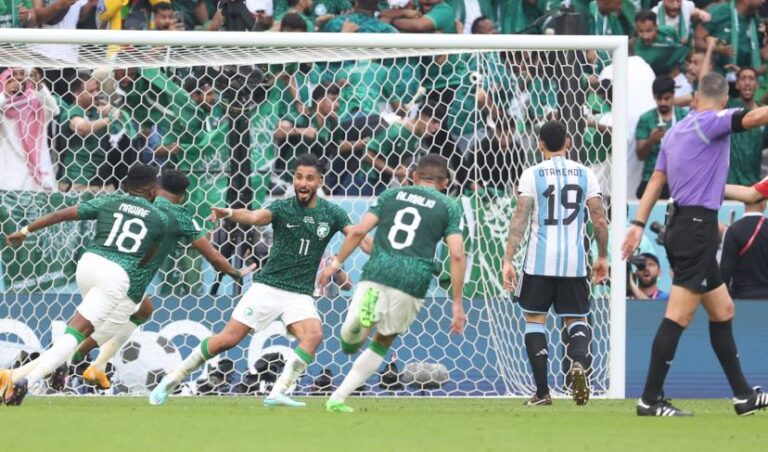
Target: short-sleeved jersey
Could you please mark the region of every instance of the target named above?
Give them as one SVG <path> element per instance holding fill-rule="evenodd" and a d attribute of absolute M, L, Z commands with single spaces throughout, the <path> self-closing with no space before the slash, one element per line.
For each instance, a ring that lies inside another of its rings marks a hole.
<path fill-rule="evenodd" d="M 351 223 L 348 214 L 339 206 L 321 198 L 317 198 L 317 204 L 313 209 L 301 205 L 295 197 L 275 201 L 266 207 L 272 214 L 273 242 L 267 262 L 254 279 L 257 282 L 291 292 L 309 295 L 313 295 L 317 270 L 325 249 L 335 233 L 341 231 Z"/>
<path fill-rule="evenodd" d="M 158 209 L 145 198 L 122 194 L 114 194 L 95 197 L 91 200 L 78 205 L 78 217 L 83 220 L 96 220 L 95 235 L 86 251 L 102 256 L 121 266 L 126 272 L 130 280 L 129 294 L 135 295 L 130 298 L 136 302 L 140 302 L 145 288 L 149 283 L 146 279 L 145 271 L 138 266 L 147 253 L 156 245 L 160 245 L 165 236 L 168 225 L 167 215 Z"/>
<path fill-rule="evenodd" d="M 420 186 L 409 186 L 385 190 L 370 208 L 370 212 L 379 218 L 374 240 L 373 252 L 363 269 L 362 280 L 376 282 L 402 291 L 417 298 L 424 298 L 435 272 L 434 260 L 437 244 L 444 238 L 452 234 L 461 234 L 461 210 L 456 202 L 432 187 Z"/>
<path fill-rule="evenodd" d="M 106 154 L 98 142 L 107 132 L 106 128 L 83 137 L 72 131 L 69 124 L 72 119 L 79 117 L 91 121 L 98 119 L 98 114 L 95 109 L 85 110 L 75 104 L 62 103 L 60 117 L 61 127 L 67 142 L 67 152 L 62 156 L 64 171 L 63 180 L 70 183 L 88 185 L 96 175 L 99 167 L 106 159 Z"/>
<path fill-rule="evenodd" d="M 164 236 L 160 243 L 160 247 L 151 261 L 143 268 L 139 269 L 140 276 L 139 280 L 146 283 L 142 288 L 138 283 L 134 289 L 136 293 L 128 293 L 132 299 L 141 298 L 146 290 L 146 288 L 169 255 L 173 253 L 181 244 L 189 244 L 203 236 L 204 232 L 184 207 L 174 203 L 159 195 L 153 205 L 167 216 L 168 222 Z"/>
<path fill-rule="evenodd" d="M 636 139 L 640 140 L 644 140 L 648 139 L 655 128 L 663 121 L 667 131 L 678 121 L 681 120 L 686 116 L 687 112 L 678 107 L 673 107 L 673 115 L 671 121 L 664 121 L 660 116 L 656 108 L 650 110 L 640 116 L 636 129 Z M 642 181 L 649 181 L 655 168 L 660 146 L 660 142 L 652 147 L 650 154 L 643 160 L 643 168 Z"/>
<path fill-rule="evenodd" d="M 578 163 L 558 155 L 525 170 L 521 176 L 518 188 L 518 197 L 530 197 L 534 200 L 531 218 L 531 228 L 527 246 L 524 264 L 524 272 L 531 275 L 537 275 L 559 277 L 583 277 L 587 275 L 585 236 L 586 216 L 585 208 L 587 200 L 602 196 L 597 178 L 592 170 Z"/>

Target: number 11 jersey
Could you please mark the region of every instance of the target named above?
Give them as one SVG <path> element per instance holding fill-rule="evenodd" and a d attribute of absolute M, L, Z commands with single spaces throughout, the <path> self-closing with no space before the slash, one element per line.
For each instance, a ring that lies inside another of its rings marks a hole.
<path fill-rule="evenodd" d="M 531 226 L 524 263 L 524 273 L 532 275 L 563 277 L 585 277 L 587 273 L 585 230 L 587 216 L 585 206 L 588 199 L 602 196 L 597 178 L 594 172 L 586 166 L 563 157 L 558 156 L 526 169 L 521 176 L 518 187 L 518 197 L 530 197 L 534 200 L 531 218 Z"/>
<path fill-rule="evenodd" d="M 382 193 L 371 207 L 370 212 L 378 217 L 379 221 L 374 238 L 373 252 L 363 269 L 362 280 L 374 282 L 391 287 L 418 298 L 424 298 L 434 274 L 435 266 L 434 259 L 437 244 L 445 237 L 452 234 L 461 234 L 461 211 L 455 201 L 431 187 L 421 186 L 410 186 L 401 188 L 389 189 Z"/>

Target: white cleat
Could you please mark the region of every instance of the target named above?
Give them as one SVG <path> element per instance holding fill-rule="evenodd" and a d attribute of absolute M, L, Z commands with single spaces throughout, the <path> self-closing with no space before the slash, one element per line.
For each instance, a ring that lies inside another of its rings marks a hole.
<path fill-rule="evenodd" d="M 275 395 L 271 395 L 266 397 L 263 402 L 264 406 L 272 407 L 281 406 L 293 407 L 298 408 L 306 406 L 306 403 L 294 400 L 282 394 L 277 394 Z"/>
<path fill-rule="evenodd" d="M 161 381 L 151 393 L 149 397 L 149 401 L 150 405 L 163 405 L 175 387 L 172 381 L 166 376 Z"/>

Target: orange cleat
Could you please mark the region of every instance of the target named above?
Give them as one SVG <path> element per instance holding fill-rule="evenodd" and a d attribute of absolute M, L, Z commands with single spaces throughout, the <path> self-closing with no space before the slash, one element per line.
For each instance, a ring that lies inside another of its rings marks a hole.
<path fill-rule="evenodd" d="M 99 389 L 106 390 L 111 387 L 111 383 L 106 373 L 93 366 L 89 366 L 83 373 L 83 379 L 89 384 L 97 386 Z"/>

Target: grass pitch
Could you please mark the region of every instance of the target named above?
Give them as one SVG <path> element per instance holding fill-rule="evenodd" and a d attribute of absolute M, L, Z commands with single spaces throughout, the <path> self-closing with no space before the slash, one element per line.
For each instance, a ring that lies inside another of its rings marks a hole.
<path fill-rule="evenodd" d="M 0 406 L 0 451 L 150 452 L 159 451 L 412 451 L 635 451 L 754 451 L 765 450 L 768 438 L 768 412 L 741 419 L 736 416 L 728 400 L 678 400 L 679 406 L 696 412 L 693 418 L 639 418 L 634 415 L 634 400 L 618 401 L 592 400 L 586 407 L 577 407 L 569 400 L 556 400 L 552 407 L 523 407 L 521 399 L 349 399 L 358 412 L 350 415 L 324 412 L 324 398 L 307 398 L 308 405 L 305 409 L 264 408 L 259 397 L 212 397 L 172 398 L 162 407 L 149 406 L 145 398 L 111 397 L 29 397 L 21 408 Z"/>

